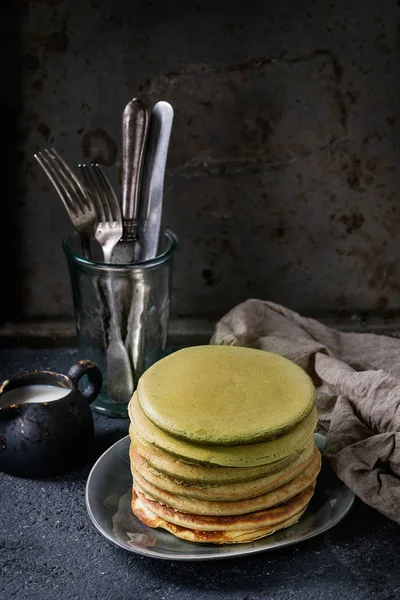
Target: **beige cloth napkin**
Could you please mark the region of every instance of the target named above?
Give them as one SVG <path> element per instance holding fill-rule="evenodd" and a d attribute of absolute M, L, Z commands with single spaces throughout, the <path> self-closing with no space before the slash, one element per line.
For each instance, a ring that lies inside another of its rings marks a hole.
<path fill-rule="evenodd" d="M 319 415 L 319 432 L 326 434 L 326 456 L 339 478 L 365 502 L 396 522 L 400 524 L 400 339 L 372 334 L 339 332 L 313 319 L 305 318 L 294 312 L 274 303 L 252 299 L 237 306 L 218 322 L 210 343 L 244 346 L 270 351 L 287 357 L 305 369 L 312 377 L 317 388 L 317 404 Z"/>

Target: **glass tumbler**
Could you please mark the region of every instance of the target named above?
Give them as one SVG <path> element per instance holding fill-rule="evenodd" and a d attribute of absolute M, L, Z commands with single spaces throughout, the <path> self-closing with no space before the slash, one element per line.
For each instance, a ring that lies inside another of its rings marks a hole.
<path fill-rule="evenodd" d="M 177 238 L 171 230 L 165 229 L 161 231 L 159 251 L 155 259 L 129 264 L 106 264 L 95 258 L 88 260 L 81 255 L 80 237 L 75 231 L 62 241 L 69 269 L 80 358 L 90 360 L 97 364 L 103 374 L 103 388 L 96 400 L 91 405 L 94 410 L 107 416 L 127 417 L 128 403 L 142 373 L 150 366 L 165 355 L 169 320 L 172 276 L 174 256 L 177 249 Z"/>

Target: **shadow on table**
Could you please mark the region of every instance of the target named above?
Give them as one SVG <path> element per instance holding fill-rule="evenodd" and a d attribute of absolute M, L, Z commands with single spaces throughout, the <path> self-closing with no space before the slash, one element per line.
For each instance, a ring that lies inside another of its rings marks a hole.
<path fill-rule="evenodd" d="M 175 585 L 179 573 L 179 586 L 182 592 L 201 585 L 204 590 L 245 593 L 265 591 L 266 581 L 270 590 L 283 589 L 296 573 L 303 573 L 301 586 L 309 587 L 316 584 L 317 578 L 323 577 L 330 590 L 334 591 L 341 582 L 345 581 L 351 586 L 357 585 L 347 566 L 346 558 L 351 554 L 352 561 L 366 555 L 366 547 L 382 536 L 396 540 L 398 535 L 398 526 L 376 511 L 356 499 L 352 509 L 339 524 L 319 536 L 288 547 L 235 558 L 228 558 L 197 562 L 182 562 L 154 559 L 146 557 L 141 557 L 141 567 L 153 579 L 155 587 L 165 590 Z M 119 549 L 121 561 L 126 562 L 128 566 L 138 558 Z"/>

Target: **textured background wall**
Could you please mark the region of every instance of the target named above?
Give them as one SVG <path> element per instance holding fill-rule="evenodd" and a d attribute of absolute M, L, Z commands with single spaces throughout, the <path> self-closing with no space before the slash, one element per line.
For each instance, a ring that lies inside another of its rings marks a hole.
<path fill-rule="evenodd" d="M 246 1 L 215 0 L 206 2 L 99 0 L 33 0 L 2 6 L 3 46 L 8 65 L 8 78 L 2 96 L 5 138 L 8 158 L 3 164 L 8 185 L 2 197 L 2 228 L 12 233 L 12 241 L 2 240 L 5 284 L 2 296 L 2 321 L 67 318 L 72 316 L 69 282 L 60 240 L 70 229 L 68 217 L 33 158 L 34 151 L 53 145 L 71 164 L 92 157 L 107 165 L 109 174 L 117 186 L 120 163 L 121 115 L 125 105 L 134 95 L 147 94 L 151 100 L 168 99 L 176 109 L 166 184 L 164 222 L 173 228 L 182 242 L 174 277 L 173 313 L 175 317 L 218 316 L 247 297 L 267 298 L 307 313 L 368 311 L 397 312 L 400 308 L 400 214 L 398 161 L 400 136 L 399 99 L 400 8 L 397 0 L 336 2 L 326 0 Z"/>

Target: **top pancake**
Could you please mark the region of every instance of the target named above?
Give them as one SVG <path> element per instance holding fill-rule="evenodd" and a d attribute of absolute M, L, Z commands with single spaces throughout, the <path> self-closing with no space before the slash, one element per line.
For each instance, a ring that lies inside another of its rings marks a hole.
<path fill-rule="evenodd" d="M 314 406 L 316 393 L 313 383 L 305 371 L 289 360 L 278 355 L 254 349 L 230 346 L 195 346 L 178 351 L 157 362 L 144 373 L 138 383 L 137 395 L 142 411 L 153 424 L 175 437 L 198 444 L 217 445 L 236 445 L 260 442 L 279 436 L 291 429 L 308 415 Z"/>
<path fill-rule="evenodd" d="M 228 446 L 222 445 L 208 445 L 191 443 L 172 436 L 156 426 L 147 418 L 140 406 L 135 392 L 128 406 L 128 411 L 130 419 L 130 433 L 131 437 L 137 436 L 171 454 L 190 463 L 228 467 L 255 467 L 272 463 L 298 452 L 311 440 L 318 420 L 317 408 L 315 406 L 310 414 L 286 434 L 273 439 L 252 444 L 245 444 Z"/>

